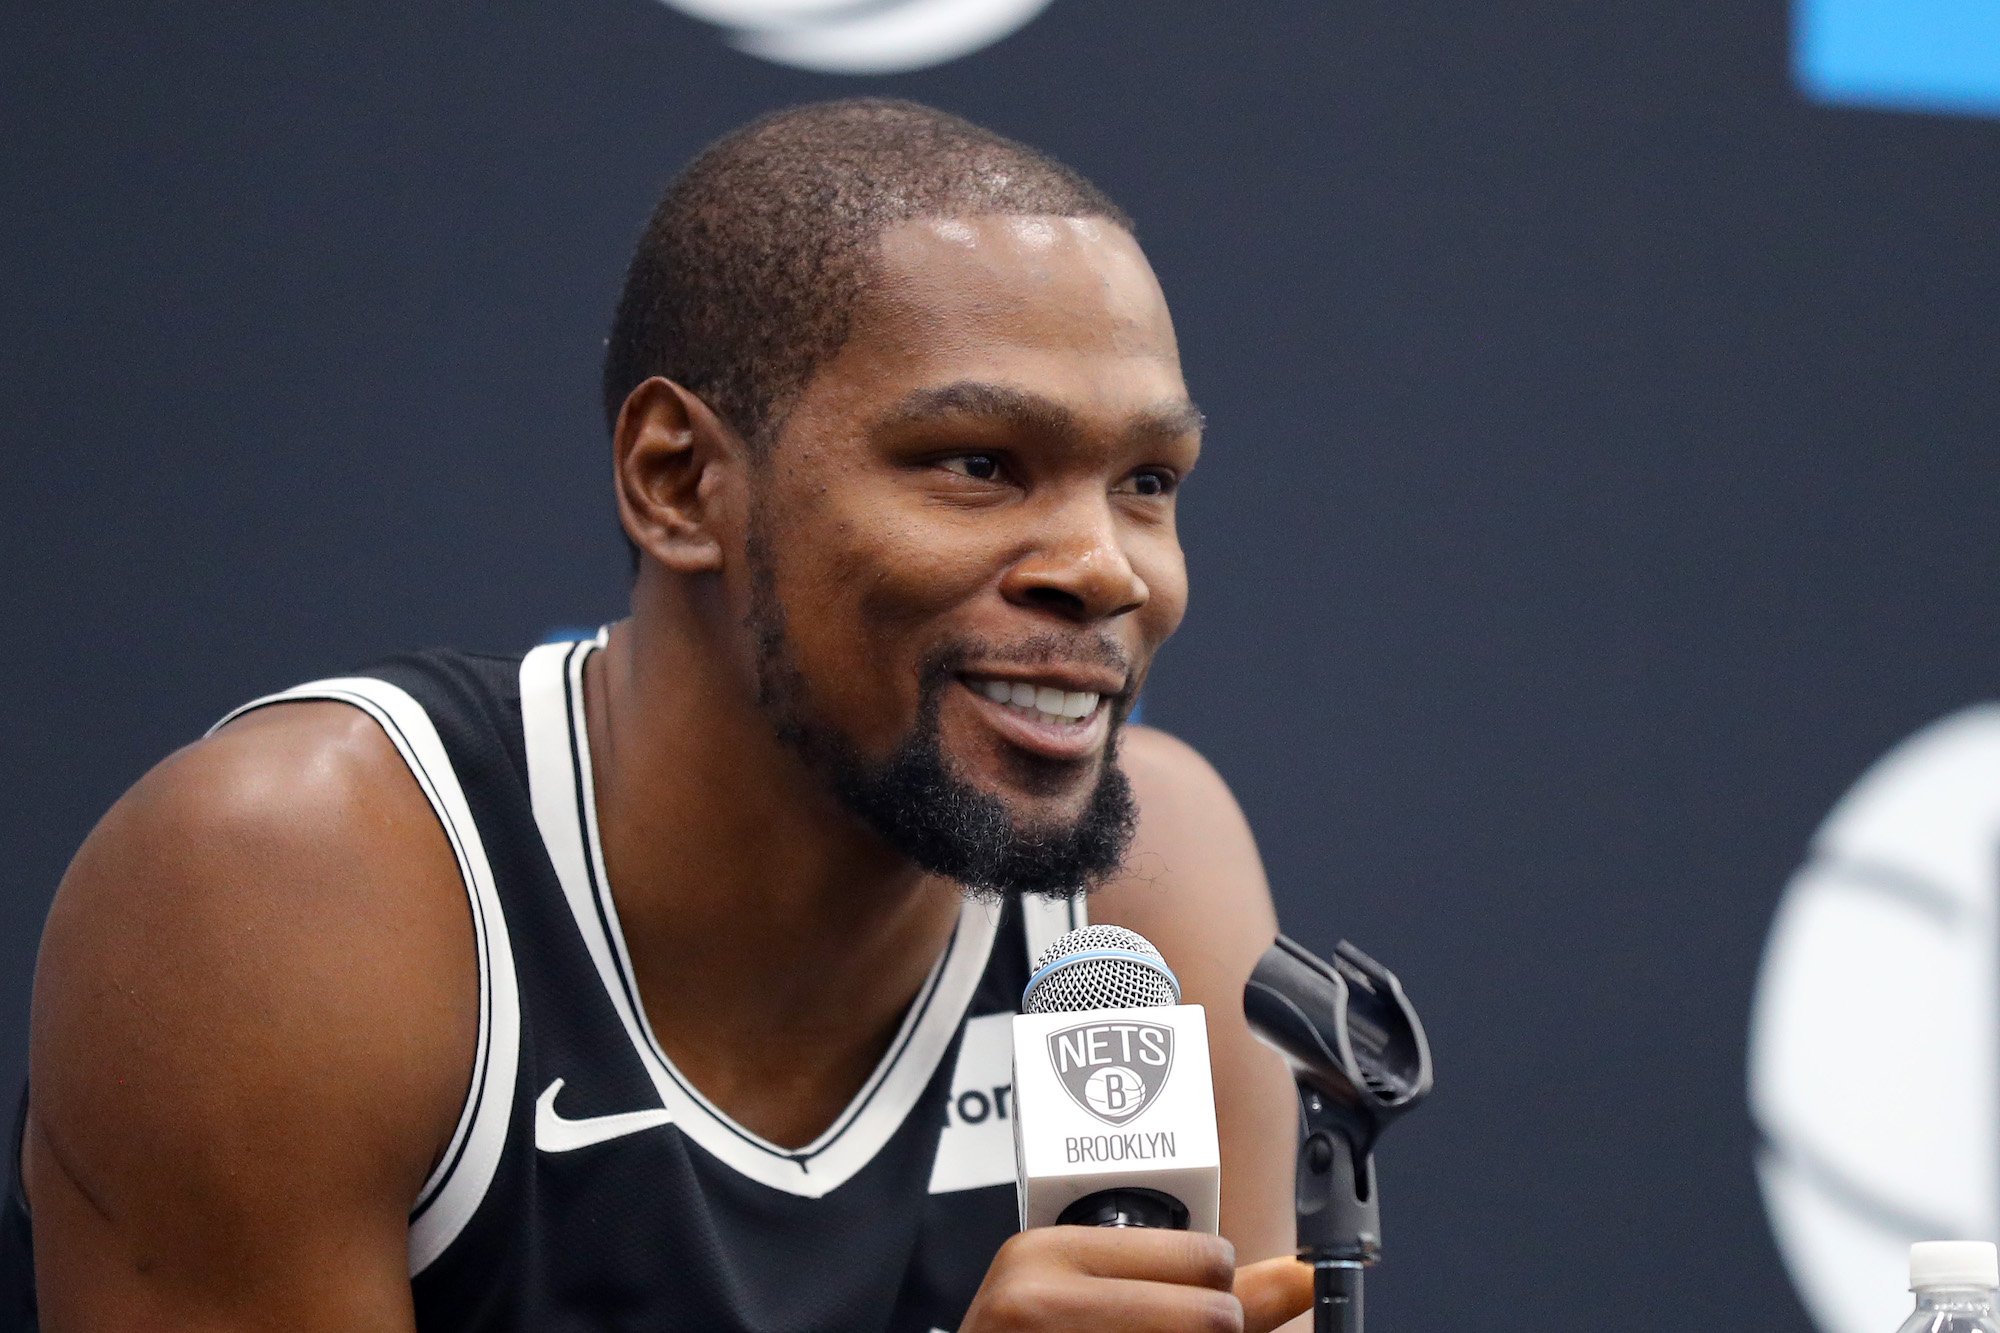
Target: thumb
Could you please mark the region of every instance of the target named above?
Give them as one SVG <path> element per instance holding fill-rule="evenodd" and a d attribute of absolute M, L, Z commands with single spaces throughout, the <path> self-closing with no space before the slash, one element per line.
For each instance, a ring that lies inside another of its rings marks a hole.
<path fill-rule="evenodd" d="M 1269 1333 L 1311 1308 L 1313 1296 L 1313 1269 L 1295 1257 L 1281 1256 L 1245 1266 L 1237 1270 L 1233 1291 L 1244 1309 L 1244 1333 Z"/>

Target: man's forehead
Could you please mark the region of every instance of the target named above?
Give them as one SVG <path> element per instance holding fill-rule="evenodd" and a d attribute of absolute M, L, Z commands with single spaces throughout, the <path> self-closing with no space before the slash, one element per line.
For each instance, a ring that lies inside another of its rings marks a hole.
<path fill-rule="evenodd" d="M 1175 433 L 1199 417 L 1187 402 L 1172 326 L 1158 283 L 1130 234 L 1105 219 L 1020 215 L 921 218 L 886 230 L 839 349 L 815 371 L 802 393 L 794 418 L 807 421 L 825 412 L 869 429 L 943 415 L 1053 423 L 1057 404 L 1072 422 L 1156 435 Z"/>
<path fill-rule="evenodd" d="M 1010 214 L 987 214 L 950 217 L 925 217 L 908 220 L 883 230 L 883 247 L 914 250 L 941 246 L 971 252 L 1031 254 L 1050 252 L 1063 243 L 1103 244 L 1132 241 L 1130 234 L 1105 218 Z"/>
<path fill-rule="evenodd" d="M 1086 328 L 1122 329 L 1144 342 L 1171 344 L 1171 324 L 1162 292 L 1142 251 L 1130 234 L 1107 219 L 1033 215 L 982 215 L 910 220 L 883 231 L 856 315 L 980 324 L 1041 316 L 1066 319 Z"/>

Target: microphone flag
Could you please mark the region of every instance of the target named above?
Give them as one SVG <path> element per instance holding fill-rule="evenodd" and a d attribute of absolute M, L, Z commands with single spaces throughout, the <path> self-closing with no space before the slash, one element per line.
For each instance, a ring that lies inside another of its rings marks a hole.
<path fill-rule="evenodd" d="M 1198 1004 L 1023 1014 L 1013 1018 L 1014 1124 L 1021 1227 L 1053 1225 L 1069 1205 L 1086 1196 L 1112 1189 L 1151 1189 L 1178 1199 L 1188 1209 L 1189 1229 L 1214 1234 L 1218 1231 L 1220 1166 L 1205 1012 Z"/>

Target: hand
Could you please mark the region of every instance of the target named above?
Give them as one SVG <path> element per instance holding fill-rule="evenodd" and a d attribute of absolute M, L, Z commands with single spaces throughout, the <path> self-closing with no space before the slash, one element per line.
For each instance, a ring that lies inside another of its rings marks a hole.
<path fill-rule="evenodd" d="M 1021 1232 L 1003 1244 L 970 1308 L 959 1333 L 1074 1333 L 1077 1329 L 1119 1333 L 1268 1333 L 1311 1308 L 1312 1270 L 1293 1258 L 1281 1257 L 1237 1269 L 1229 1241 L 1200 1233 L 1122 1228 L 1050 1227 Z"/>

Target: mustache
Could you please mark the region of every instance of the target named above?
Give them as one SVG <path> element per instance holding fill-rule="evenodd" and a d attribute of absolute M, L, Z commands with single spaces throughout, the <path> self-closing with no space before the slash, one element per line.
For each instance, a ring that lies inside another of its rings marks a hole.
<path fill-rule="evenodd" d="M 968 664 L 1033 667 L 1083 663 L 1109 668 L 1121 674 L 1125 682 L 1113 697 L 1120 700 L 1131 697 L 1138 679 L 1130 654 L 1112 638 L 1089 634 L 1066 634 L 1050 631 L 1004 642 L 956 639 L 939 646 L 926 659 L 920 673 L 925 686 L 940 685 Z"/>

